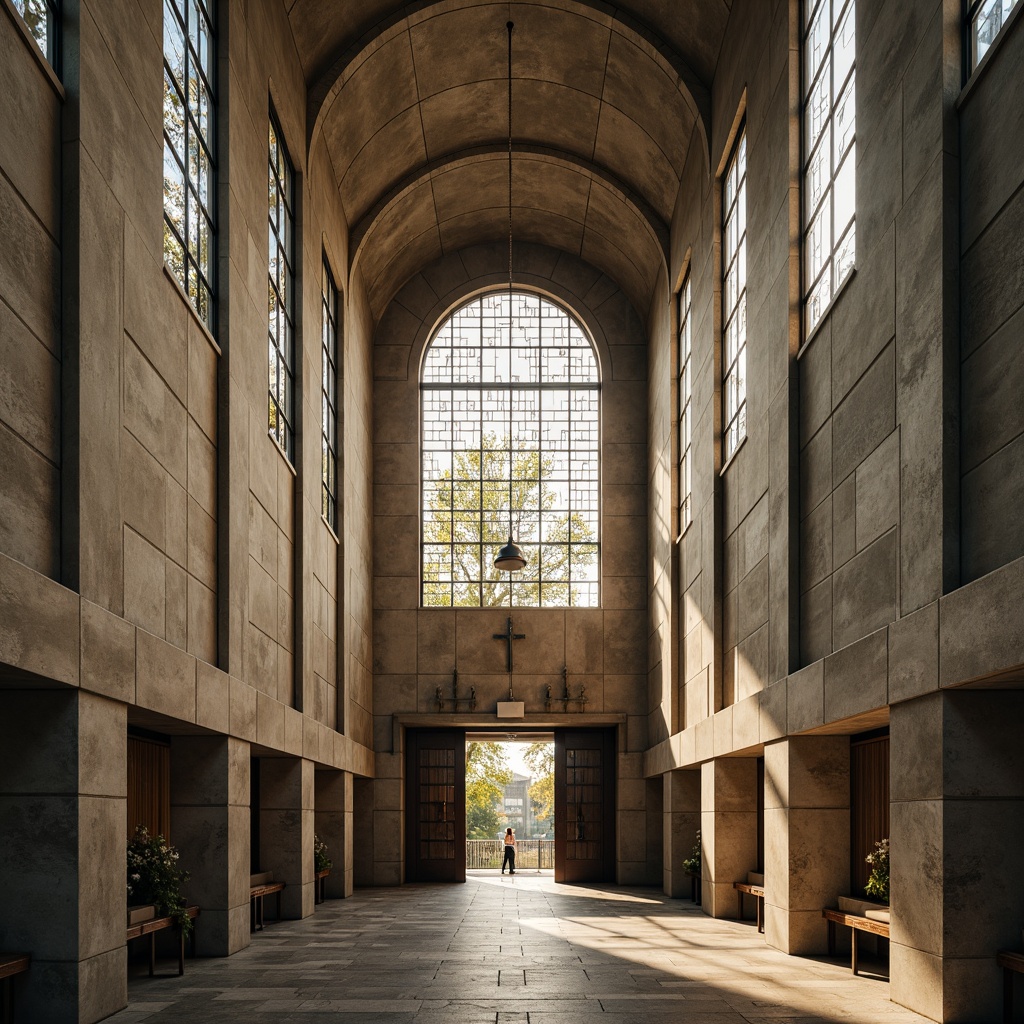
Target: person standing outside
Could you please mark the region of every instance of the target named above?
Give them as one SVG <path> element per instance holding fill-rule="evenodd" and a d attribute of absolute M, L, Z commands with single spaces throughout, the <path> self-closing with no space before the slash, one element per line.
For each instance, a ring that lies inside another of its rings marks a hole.
<path fill-rule="evenodd" d="M 510 874 L 515 874 L 515 857 L 516 841 L 513 829 L 508 826 L 504 838 L 504 858 L 501 871 L 504 875 L 506 866 L 510 868 Z"/>

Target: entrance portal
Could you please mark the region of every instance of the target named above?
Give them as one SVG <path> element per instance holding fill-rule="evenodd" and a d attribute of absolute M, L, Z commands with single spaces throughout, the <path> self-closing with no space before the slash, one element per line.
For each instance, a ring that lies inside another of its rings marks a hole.
<path fill-rule="evenodd" d="M 553 786 L 554 878 L 561 882 L 613 882 L 615 878 L 615 728 L 553 729 L 555 754 Z M 467 854 L 466 748 L 468 729 L 408 729 L 406 736 L 405 776 L 406 780 L 406 880 L 410 882 L 453 882 L 466 880 Z M 481 733 L 478 726 L 472 733 L 473 741 L 506 739 L 499 731 Z M 516 829 L 517 837 L 528 843 L 536 839 Z M 529 740 L 531 733 L 520 728 L 517 738 Z M 543 869 L 552 863 L 538 861 L 536 867 Z M 553 731 L 544 729 L 545 738 L 550 738 Z"/>

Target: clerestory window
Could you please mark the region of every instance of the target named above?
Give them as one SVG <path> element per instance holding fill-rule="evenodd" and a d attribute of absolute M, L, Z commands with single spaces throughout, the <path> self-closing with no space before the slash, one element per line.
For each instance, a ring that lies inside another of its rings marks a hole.
<path fill-rule="evenodd" d="M 805 332 L 812 332 L 855 264 L 856 147 L 855 142 L 856 84 L 855 63 L 855 0 L 805 0 L 804 43 L 803 49 L 804 155 L 803 189 Z"/>
<path fill-rule="evenodd" d="M 747 327 L 746 295 L 747 273 L 746 247 L 747 205 L 746 198 L 747 152 L 745 126 L 740 131 L 727 167 L 722 188 L 723 311 L 724 335 L 723 367 L 724 461 L 728 461 L 735 453 L 746 436 L 746 349 Z"/>
<path fill-rule="evenodd" d="M 215 121 L 213 0 L 164 0 L 163 29 L 164 72 L 163 108 L 164 128 L 164 261 L 189 298 L 200 319 L 210 331 L 214 331 L 215 261 Z"/>
<path fill-rule="evenodd" d="M 269 206 L 269 291 L 269 432 L 290 462 L 294 464 L 295 389 L 294 384 L 295 352 L 295 239 L 294 216 L 294 170 L 286 149 L 276 116 L 271 109 L 269 124 L 269 169 L 268 184 Z"/>
<path fill-rule="evenodd" d="M 970 0 L 967 6 L 968 74 L 972 73 L 992 45 L 1018 0 Z"/>
<path fill-rule="evenodd" d="M 439 328 L 424 355 L 421 379 L 422 453 L 422 602 L 424 606 L 597 606 L 599 602 L 599 551 L 600 377 L 593 343 L 575 319 L 548 299 L 527 293 L 501 293 L 479 296 L 455 311 Z M 528 557 L 525 569 L 511 574 L 494 568 L 493 558 L 509 536 L 510 516 L 513 536 Z"/>
<path fill-rule="evenodd" d="M 337 530 L 337 509 L 338 487 L 337 472 L 338 456 L 338 335 L 338 291 L 325 254 L 322 261 L 322 508 L 322 515 L 332 529 Z"/>
<path fill-rule="evenodd" d="M 43 54 L 54 71 L 60 74 L 58 38 L 59 16 L 59 0 L 13 0 L 15 9 L 22 18 Z"/>
<path fill-rule="evenodd" d="M 679 498 L 678 519 L 678 530 L 681 535 L 690 524 L 692 516 L 691 501 L 691 434 L 692 428 L 691 411 L 692 389 L 691 366 L 691 293 L 690 276 L 688 272 L 678 296 L 678 369 L 677 374 L 678 428 L 678 494 Z"/>

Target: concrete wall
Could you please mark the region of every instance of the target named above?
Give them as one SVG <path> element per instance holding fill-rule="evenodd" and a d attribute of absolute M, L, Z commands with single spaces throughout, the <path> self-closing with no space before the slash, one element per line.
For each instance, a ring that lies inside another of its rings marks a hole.
<path fill-rule="evenodd" d="M 4 125 L 32 124 L 33 132 L 4 131 L 0 142 L 0 220 L 11 239 L 0 248 L 0 463 L 4 468 L 4 485 L 0 494 L 0 551 L 53 578 L 60 578 L 61 421 L 61 239 L 60 130 L 64 91 L 48 68 L 36 44 L 6 7 L 0 9 L 0 120 Z"/>
<path fill-rule="evenodd" d="M 959 108 L 961 192 L 960 285 L 961 480 L 960 488 L 963 534 L 961 570 L 964 582 L 975 579 L 1024 553 L 1024 530 L 1019 513 L 1024 485 L 1024 425 L 1019 398 L 1024 370 L 1018 357 L 1024 333 L 1024 278 L 1019 241 L 1024 224 L 1024 175 L 1020 147 L 1024 126 L 1019 105 L 1006 103 L 1007 90 L 1017 87 L 1024 55 L 1024 27 L 1019 10 L 963 95 Z"/>

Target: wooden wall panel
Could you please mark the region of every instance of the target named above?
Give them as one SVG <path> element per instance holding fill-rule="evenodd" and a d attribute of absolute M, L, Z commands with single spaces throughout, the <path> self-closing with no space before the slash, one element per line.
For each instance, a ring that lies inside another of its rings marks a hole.
<path fill-rule="evenodd" d="M 873 851 L 875 842 L 889 836 L 889 737 L 885 735 L 851 742 L 851 890 L 853 895 L 862 896 L 871 870 L 864 858 Z"/>
<path fill-rule="evenodd" d="M 128 794 L 127 798 L 128 834 L 132 834 L 138 824 L 145 825 L 152 835 L 162 835 L 170 842 L 170 744 L 146 738 L 128 735 L 127 772 Z"/>

